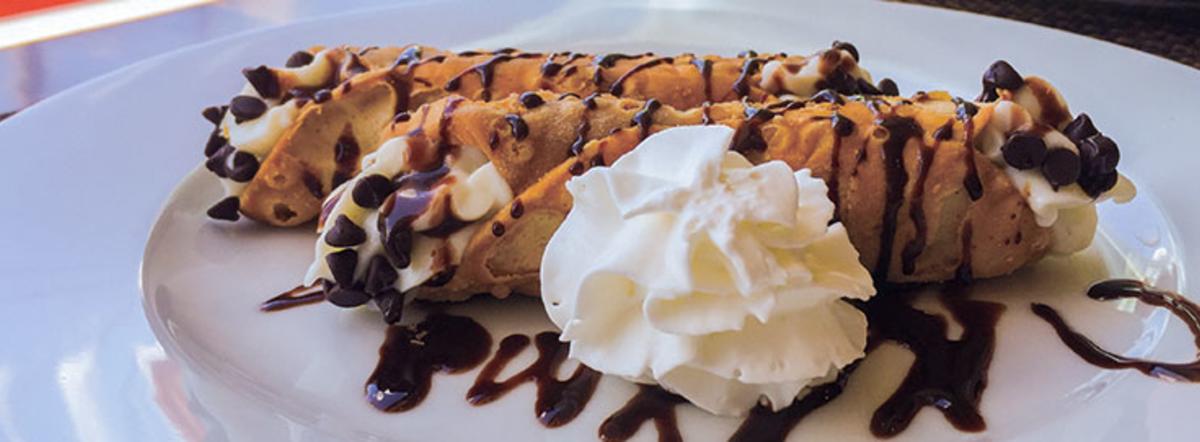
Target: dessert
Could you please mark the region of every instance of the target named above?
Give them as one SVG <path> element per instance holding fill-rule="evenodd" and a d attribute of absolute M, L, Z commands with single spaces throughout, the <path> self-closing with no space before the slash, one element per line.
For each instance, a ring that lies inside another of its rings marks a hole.
<path fill-rule="evenodd" d="M 240 213 L 271 225 L 292 226 L 308 222 L 318 214 L 321 200 L 357 171 L 359 160 L 380 145 L 379 133 L 388 120 L 407 118 L 406 112 L 453 94 L 484 102 L 536 90 L 583 95 L 598 93 L 658 101 L 681 108 L 745 98 L 756 102 L 787 94 L 805 97 L 826 88 L 846 93 L 881 93 L 858 63 L 858 52 L 852 45 L 836 42 L 833 48 L 808 56 L 746 52 L 737 57 L 637 54 L 528 53 L 509 48 L 491 52 L 468 51 L 457 54 L 421 46 L 357 49 L 348 46 L 295 53 L 284 68 L 257 67 L 244 70 L 248 84 L 228 105 L 207 108 L 203 115 L 216 125 L 205 147 L 206 167 L 221 179 L 227 195 L 208 212 L 215 219 L 236 220 Z M 893 92 L 894 83 L 881 81 L 882 92 Z"/>
<path fill-rule="evenodd" d="M 901 98 L 893 85 L 872 86 L 852 45 L 838 44 L 815 59 L 747 54 L 735 58 L 635 55 L 528 54 L 514 50 L 454 54 L 420 47 L 322 50 L 297 72 L 273 75 L 295 91 L 279 95 L 255 72 L 245 93 L 261 103 L 239 99 L 219 115 L 215 140 L 248 147 L 219 146 L 209 167 L 241 182 L 231 188 L 241 196 L 213 211 L 228 216 L 230 208 L 273 225 L 293 225 L 317 216 L 319 233 L 305 285 L 266 302 L 262 310 L 277 311 L 325 299 L 343 308 L 375 304 L 388 324 L 397 324 L 411 300 L 460 301 L 479 293 L 539 295 L 548 316 L 562 331 L 504 337 L 491 359 L 492 335 L 471 319 L 437 312 L 414 325 L 393 325 L 365 389 L 369 402 L 382 411 L 401 412 L 420 404 L 436 372 L 459 373 L 483 365 L 466 399 L 477 406 L 494 401 L 526 382 L 537 385 L 537 420 L 551 428 L 579 417 L 605 374 L 641 383 L 637 394 L 599 427 L 604 440 L 624 440 L 652 420 L 663 437 L 676 437 L 674 407 L 687 401 L 713 414 L 747 416 L 732 440 L 783 440 L 807 414 L 838 397 L 859 361 L 885 340 L 908 346 L 916 357 L 904 380 L 872 416 L 871 431 L 880 438 L 899 434 L 925 406 L 934 406 L 958 429 L 977 432 L 987 427 L 980 406 L 1004 305 L 969 298 L 971 280 L 1007 275 L 1050 254 L 1070 254 L 1088 247 L 1096 234 L 1096 203 L 1131 199 L 1137 190 L 1117 169 L 1121 152 L 1084 114 L 1072 116 L 1063 97 L 1044 78 L 1023 76 L 1005 62 L 994 63 L 983 76 L 984 91 L 972 102 L 934 91 Z M 1173 380 L 1196 380 L 1196 365 L 1127 359 L 1097 347 L 1049 307 L 1036 303 L 1033 308 L 1076 353 L 1104 368 L 1130 368 Z M 1133 281 L 1108 281 L 1092 289 L 1097 300 L 1135 297 L 1194 320 L 1196 305 Z M 939 300 L 964 331 L 950 340 L 947 320 L 909 305 L 911 283 L 945 283 Z M 499 375 L 531 344 L 537 359 L 504 380 Z M 338 86 L 317 98 L 309 80 L 333 71 Z M 582 362 L 568 378 L 555 375 L 568 358 Z"/>

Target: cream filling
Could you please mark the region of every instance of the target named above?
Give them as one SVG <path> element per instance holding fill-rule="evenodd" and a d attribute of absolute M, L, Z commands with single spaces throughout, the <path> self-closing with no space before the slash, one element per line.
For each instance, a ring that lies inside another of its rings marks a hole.
<path fill-rule="evenodd" d="M 436 253 L 450 253 L 447 261 L 451 267 L 461 262 L 463 252 L 472 236 L 490 216 L 513 200 L 512 190 L 480 150 L 473 147 L 462 147 L 457 155 L 448 156 L 445 160 L 449 170 L 449 178 L 429 191 L 433 194 L 429 208 L 413 222 L 414 234 L 410 266 L 398 270 L 399 276 L 393 287 L 400 291 L 405 292 L 424 283 L 445 268 L 435 268 L 440 259 Z M 358 264 L 355 271 L 355 280 L 363 280 L 369 259 L 384 253 L 384 240 L 377 226 L 381 211 L 362 207 L 354 203 L 351 190 L 357 182 L 367 176 L 378 175 L 397 177 L 410 170 L 407 161 L 409 148 L 406 135 L 386 141 L 376 152 L 364 157 L 360 174 L 330 194 L 342 193 L 329 215 L 315 246 L 315 259 L 310 266 L 305 279 L 305 284 L 314 284 L 320 279 L 333 280 L 324 256 L 346 249 L 328 245 L 324 238 L 338 216 L 345 215 L 366 232 L 366 242 L 349 248 L 358 252 Z M 470 224 L 444 238 L 432 237 L 420 233 L 441 223 L 442 204 L 448 204 L 453 216 Z"/>
<path fill-rule="evenodd" d="M 981 105 L 993 107 L 993 114 L 987 126 L 981 129 L 977 137 L 977 148 L 995 164 L 1001 167 L 1024 198 L 1035 215 L 1037 225 L 1051 229 L 1051 243 L 1049 251 L 1055 254 L 1070 254 L 1086 248 L 1094 237 L 1097 225 L 1095 204 L 1111 199 L 1118 203 L 1124 203 L 1136 196 L 1136 187 L 1125 176 L 1119 175 L 1118 184 L 1094 200 L 1076 183 L 1054 189 L 1038 169 L 1019 170 L 1008 165 L 1004 160 L 1001 148 L 1011 133 L 1021 131 L 1033 131 L 1040 122 L 1041 112 L 1040 104 L 1026 86 L 1012 93 L 1013 101 L 1005 100 Z M 1043 133 L 1041 137 L 1048 149 L 1068 149 L 1078 154 L 1078 147 L 1058 130 L 1043 124 L 1039 129 Z M 1061 102 L 1061 95 L 1043 80 L 1037 79 L 1057 97 Z M 1035 112 L 1030 112 L 1022 103 L 1035 106 Z"/>
<path fill-rule="evenodd" d="M 760 86 L 765 90 L 773 94 L 787 94 L 805 98 L 809 97 L 820 91 L 816 85 L 827 77 L 825 73 L 836 71 L 839 67 L 853 78 L 865 80 L 871 82 L 871 75 L 857 63 L 849 53 L 843 50 L 832 49 L 825 51 L 819 52 L 803 60 L 771 60 L 763 65 Z M 828 59 L 823 55 L 827 53 L 837 54 L 836 60 Z"/>
<path fill-rule="evenodd" d="M 261 163 L 272 150 L 286 131 L 293 126 L 299 113 L 299 109 L 294 99 L 282 104 L 279 99 L 263 99 L 254 87 L 246 83 L 238 95 L 252 96 L 263 100 L 267 105 L 267 110 L 258 118 L 237 123 L 231 112 L 227 112 L 221 123 L 221 132 L 228 142 L 239 151 L 250 153 Z M 275 68 L 276 73 L 294 76 L 296 87 L 316 87 L 322 85 L 332 75 L 334 67 L 330 57 L 331 48 L 314 55 L 313 61 L 306 66 L 294 68 Z M 221 178 L 227 196 L 240 196 L 248 183 L 240 183 L 228 178 Z M 228 158 L 232 160 L 233 154 Z"/>

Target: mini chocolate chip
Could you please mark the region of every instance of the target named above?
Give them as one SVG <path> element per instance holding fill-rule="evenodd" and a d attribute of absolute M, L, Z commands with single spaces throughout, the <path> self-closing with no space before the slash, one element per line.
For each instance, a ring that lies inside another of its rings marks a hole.
<path fill-rule="evenodd" d="M 837 41 L 835 40 L 832 44 L 832 48 L 845 51 L 849 53 L 856 62 L 860 61 L 860 55 L 856 47 L 852 44 L 847 42 Z"/>
<path fill-rule="evenodd" d="M 1024 85 L 1024 79 L 1010 64 L 1003 60 L 998 60 L 991 65 L 985 73 L 983 77 L 984 84 L 990 84 L 995 87 L 1015 91 Z"/>
<path fill-rule="evenodd" d="M 376 255 L 369 261 L 365 276 L 365 290 L 369 293 L 380 293 L 391 287 L 398 278 L 398 273 L 385 256 L 381 255 Z"/>
<path fill-rule="evenodd" d="M 1080 158 L 1076 153 L 1068 149 L 1062 148 L 1048 150 L 1041 168 L 1043 174 L 1052 187 L 1056 190 L 1060 187 L 1072 184 L 1079 178 L 1081 167 Z"/>
<path fill-rule="evenodd" d="M 297 51 L 290 56 L 284 65 L 289 68 L 293 68 L 302 67 L 310 64 L 314 59 L 314 55 L 306 51 Z"/>
<path fill-rule="evenodd" d="M 845 102 L 838 93 L 828 89 L 823 89 L 812 96 L 809 100 L 816 103 L 832 103 L 841 104 Z"/>
<path fill-rule="evenodd" d="M 393 190 L 392 181 L 383 175 L 374 174 L 360 179 L 354 186 L 352 190 L 352 196 L 354 203 L 364 208 L 373 209 L 379 207 Z"/>
<path fill-rule="evenodd" d="M 313 94 L 313 101 L 316 103 L 323 103 L 330 100 L 332 97 L 332 92 L 328 89 L 320 89 Z"/>
<path fill-rule="evenodd" d="M 899 96 L 900 94 L 898 86 L 894 81 L 889 78 L 882 78 L 878 84 L 878 88 L 883 95 L 894 96 Z"/>
<path fill-rule="evenodd" d="M 336 283 L 343 286 L 352 286 L 354 281 L 354 276 L 358 261 L 358 254 L 355 250 L 349 249 L 345 249 L 340 251 L 326 255 L 325 260 Z"/>
<path fill-rule="evenodd" d="M 1063 133 L 1070 139 L 1077 144 L 1090 137 L 1099 133 L 1089 116 L 1085 113 L 1081 113 L 1063 129 Z"/>
<path fill-rule="evenodd" d="M 228 168 L 229 178 L 236 182 L 249 182 L 255 175 L 259 168 L 259 162 L 252 154 L 242 151 L 238 151 L 231 156 L 227 166 Z"/>
<path fill-rule="evenodd" d="M 541 96 L 534 92 L 526 92 L 519 95 L 519 100 L 522 105 L 528 109 L 533 109 L 538 107 L 544 104 L 545 102 Z"/>
<path fill-rule="evenodd" d="M 850 119 L 839 113 L 836 112 L 832 114 L 831 121 L 832 126 L 835 133 L 836 134 L 841 137 L 845 137 L 851 135 L 855 129 L 855 123 Z"/>
<path fill-rule="evenodd" d="M 398 113 L 393 117 L 393 123 L 401 123 L 409 121 L 411 119 L 411 115 L 406 111 L 402 111 Z"/>
<path fill-rule="evenodd" d="M 857 86 L 857 93 L 863 95 L 880 95 L 883 93 L 879 89 L 864 78 L 858 78 L 856 82 Z"/>
<path fill-rule="evenodd" d="M 593 157 L 589 163 L 591 167 L 602 167 L 606 165 L 604 159 L 603 155 L 598 154 Z"/>
<path fill-rule="evenodd" d="M 278 98 L 281 92 L 278 80 L 276 76 L 269 67 L 261 64 L 258 68 L 246 68 L 242 70 L 243 75 L 260 96 L 267 98 Z"/>
<path fill-rule="evenodd" d="M 202 114 L 203 117 L 214 125 L 219 125 L 225 114 L 228 109 L 228 106 L 210 106 L 203 109 Z"/>
<path fill-rule="evenodd" d="M 512 204 L 510 208 L 510 214 L 511 218 L 516 219 L 520 218 L 524 213 L 523 203 L 519 199 L 515 199 Z"/>
<path fill-rule="evenodd" d="M 493 222 L 491 229 L 494 236 L 498 237 L 503 236 L 506 230 L 504 225 L 498 221 Z"/>
<path fill-rule="evenodd" d="M 325 235 L 325 240 L 326 244 L 336 247 L 349 247 L 358 245 L 362 243 L 366 240 L 366 232 L 352 221 L 344 214 L 340 214 L 335 222 L 333 226 Z"/>
<path fill-rule="evenodd" d="M 227 160 L 229 156 L 234 154 L 237 150 L 233 146 L 226 144 L 217 150 L 205 163 L 206 168 L 216 175 L 221 178 L 227 178 L 228 176 Z"/>
<path fill-rule="evenodd" d="M 1078 182 L 1083 189 L 1090 197 L 1095 198 L 1114 187 L 1118 180 L 1118 173 L 1114 171 L 1106 174 L 1098 175 L 1090 175 L 1084 174 Z"/>
<path fill-rule="evenodd" d="M 370 296 L 364 291 L 341 286 L 337 286 L 330 290 L 327 296 L 327 300 L 334 305 L 345 308 L 357 307 L 364 304 L 370 300 Z"/>
<path fill-rule="evenodd" d="M 388 231 L 384 246 L 385 253 L 395 268 L 404 269 L 408 267 L 411 263 L 411 252 L 413 241 L 413 233 L 411 228 L 397 227 Z"/>
<path fill-rule="evenodd" d="M 233 98 L 230 105 L 230 112 L 234 115 L 236 123 L 241 123 L 245 121 L 255 119 L 263 115 L 267 109 L 266 103 L 257 97 L 240 95 Z"/>
<path fill-rule="evenodd" d="M 241 217 L 238 213 L 240 203 L 238 197 L 234 196 L 230 196 L 217 203 L 207 210 L 207 214 L 210 218 L 229 221 L 236 221 Z"/>
<path fill-rule="evenodd" d="M 978 113 L 979 107 L 971 102 L 956 98 L 958 105 L 956 109 L 956 115 L 958 119 L 963 120 L 969 119 Z"/>
<path fill-rule="evenodd" d="M 510 126 L 513 137 L 517 140 L 521 140 L 528 136 L 529 132 L 529 127 L 521 116 L 514 114 L 509 114 L 504 117 Z"/>
<path fill-rule="evenodd" d="M 1045 159 L 1047 147 L 1044 142 L 1040 137 L 1026 133 L 1016 133 L 1009 137 L 1009 138 L 1001 148 L 1002 154 L 1006 162 L 1011 166 L 1018 169 L 1025 170 L 1039 167 Z"/>
<path fill-rule="evenodd" d="M 1100 134 L 1097 134 L 1082 140 L 1078 145 L 1084 166 L 1085 173 L 1089 175 L 1102 175 L 1114 172 L 1116 169 L 1120 159 L 1120 154 L 1118 146 L 1112 139 Z"/>
<path fill-rule="evenodd" d="M 389 324 L 394 324 L 398 322 L 402 319 L 405 303 L 405 295 L 397 290 L 393 289 L 389 289 L 375 295 L 374 302 L 381 312 L 386 323 Z"/>
<path fill-rule="evenodd" d="M 934 140 L 945 141 L 953 138 L 954 131 L 953 119 L 945 124 L 939 127 L 932 133 Z"/>
<path fill-rule="evenodd" d="M 222 134 L 222 132 L 219 127 L 213 129 L 207 142 L 204 151 L 206 157 L 212 157 L 217 151 L 228 143 L 228 141 Z"/>
<path fill-rule="evenodd" d="M 449 283 L 455 275 L 456 271 L 456 267 L 451 267 L 435 274 L 422 285 L 428 287 L 442 287 Z"/>
<path fill-rule="evenodd" d="M 817 86 L 833 90 L 839 93 L 846 94 L 855 94 L 857 91 L 857 80 L 842 69 L 838 68 L 831 72 L 822 80 L 817 82 Z"/>
<path fill-rule="evenodd" d="M 569 167 L 568 172 L 572 175 L 576 176 L 581 175 L 585 172 L 585 167 L 582 162 L 576 161 Z"/>

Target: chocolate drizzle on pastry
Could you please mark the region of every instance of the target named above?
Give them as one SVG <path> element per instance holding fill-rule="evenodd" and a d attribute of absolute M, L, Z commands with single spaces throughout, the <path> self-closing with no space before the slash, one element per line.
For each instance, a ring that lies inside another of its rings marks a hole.
<path fill-rule="evenodd" d="M 899 210 L 904 200 L 904 190 L 909 178 L 904 166 L 903 153 L 909 139 L 922 136 L 923 132 L 920 126 L 911 118 L 895 116 L 887 116 L 878 125 L 886 130 L 887 136 L 881 149 L 886 175 L 886 191 L 885 208 L 880 237 L 880 250 L 873 273 L 877 279 L 886 280 L 890 268 L 893 248 L 897 231 L 897 219 Z"/>

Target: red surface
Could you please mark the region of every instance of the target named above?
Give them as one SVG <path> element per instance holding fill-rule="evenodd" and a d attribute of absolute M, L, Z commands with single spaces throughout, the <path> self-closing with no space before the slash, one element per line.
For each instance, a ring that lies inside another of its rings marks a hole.
<path fill-rule="evenodd" d="M 68 4 L 79 3 L 83 3 L 85 0 L 0 0 L 0 17 L 5 17 L 35 11 Z"/>

